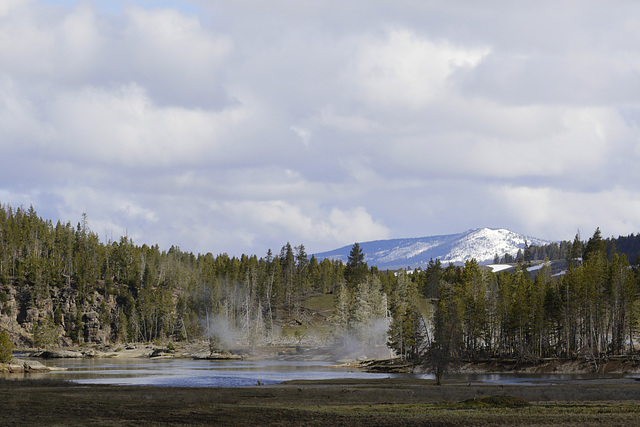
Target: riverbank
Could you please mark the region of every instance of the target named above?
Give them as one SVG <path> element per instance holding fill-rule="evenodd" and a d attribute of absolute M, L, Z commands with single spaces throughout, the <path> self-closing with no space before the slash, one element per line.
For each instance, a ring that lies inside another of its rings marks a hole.
<path fill-rule="evenodd" d="M 132 425 L 143 424 L 166 425 L 383 425 L 581 425 L 638 425 L 640 421 L 640 384 L 631 380 L 592 383 L 587 381 L 556 385 L 552 387 L 474 384 L 450 382 L 438 387 L 430 380 L 389 378 L 391 379 L 296 381 L 276 385 L 238 388 L 173 388 L 130 386 L 80 386 L 63 382 L 41 381 L 0 381 L 0 410 L 5 425 L 22 425 L 27 419 L 30 424 L 45 425 Z"/>
<path fill-rule="evenodd" d="M 16 353 L 27 357 L 47 359 L 70 358 L 182 358 L 201 360 L 263 360 L 296 361 L 355 362 L 356 358 L 351 355 L 345 355 L 342 347 L 330 346 L 317 346 L 284 344 L 278 345 L 248 346 L 239 346 L 212 352 L 207 341 L 203 341 L 186 343 L 171 343 L 166 345 L 143 343 L 136 343 L 116 345 L 97 345 L 77 346 L 42 350 L 25 348 L 17 350 Z"/>
<path fill-rule="evenodd" d="M 54 359 L 95 358 L 120 358 L 124 359 L 135 358 L 179 358 L 223 360 L 243 359 L 242 354 L 226 351 L 211 352 L 207 342 L 194 342 L 178 345 L 171 344 L 163 345 L 140 343 L 117 345 L 108 345 L 104 346 L 98 345 L 57 348 L 42 350 L 25 348 L 14 352 L 31 358 Z"/>
<path fill-rule="evenodd" d="M 200 360 L 246 360 L 313 361 L 332 362 L 373 373 L 425 373 L 423 366 L 407 363 L 397 358 L 361 360 L 357 361 L 337 352 L 335 347 L 326 347 L 291 345 L 253 346 L 240 346 L 225 351 L 211 352 L 207 341 L 163 345 L 142 343 L 101 346 L 97 345 L 69 347 L 43 351 L 23 348 L 18 354 L 31 358 L 51 359 L 57 358 L 182 358 Z M 505 359 L 489 359 L 461 362 L 454 372 L 471 374 L 494 373 L 542 374 L 588 374 L 592 373 L 609 374 L 640 374 L 640 355 L 636 356 L 615 356 L 598 359 L 572 358 L 568 359 L 552 358 L 526 361 Z M 0 364 L 0 373 L 4 369 Z M 4 372 L 8 371 L 5 366 Z"/>
<path fill-rule="evenodd" d="M 625 374 L 640 373 L 640 357 L 632 356 L 621 356 L 598 359 L 585 359 L 577 358 L 565 359 L 555 358 L 527 361 L 504 359 L 491 359 L 472 361 L 464 361 L 451 371 L 458 373 L 469 374 L 509 373 L 516 374 Z M 422 366 L 410 364 L 397 359 L 383 359 L 379 360 L 368 360 L 351 364 L 350 366 L 361 368 L 368 372 L 393 373 L 422 373 L 426 372 Z"/>
<path fill-rule="evenodd" d="M 0 374 L 19 374 L 40 373 L 56 371 L 62 370 L 60 368 L 50 367 L 43 364 L 37 361 L 31 360 L 14 359 L 8 363 L 0 363 Z"/>

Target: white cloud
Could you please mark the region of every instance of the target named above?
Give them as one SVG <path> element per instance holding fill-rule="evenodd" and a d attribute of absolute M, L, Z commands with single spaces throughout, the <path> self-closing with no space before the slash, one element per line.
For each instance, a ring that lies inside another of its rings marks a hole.
<path fill-rule="evenodd" d="M 334 207 L 328 212 L 313 203 L 306 207 L 279 200 L 260 202 L 251 201 L 229 202 L 217 205 L 214 209 L 232 213 L 240 224 L 253 224 L 257 223 L 264 234 L 273 234 L 287 236 L 287 240 L 294 240 L 293 237 L 323 245 L 342 245 L 357 241 L 363 241 L 387 238 L 390 232 L 384 225 L 377 221 L 362 207 L 346 210 Z"/>
<path fill-rule="evenodd" d="M 217 164 L 233 157 L 233 149 L 228 144 L 229 134 L 249 118 L 249 112 L 241 107 L 215 112 L 175 107 L 163 107 L 155 105 L 142 88 L 136 85 L 129 85 L 112 90 L 86 88 L 70 93 L 63 93 L 51 104 L 49 112 L 51 124 L 58 135 L 49 154 L 55 157 L 61 150 L 63 155 L 101 164 L 121 164 L 142 167 L 164 167 L 181 164 L 199 164 L 206 160 Z"/>
<path fill-rule="evenodd" d="M 448 79 L 457 68 L 474 67 L 491 51 L 487 48 L 465 48 L 453 46 L 447 42 L 435 43 L 428 39 L 420 37 L 410 30 L 402 29 L 390 31 L 386 39 L 382 41 L 373 41 L 362 47 L 357 57 L 355 67 L 356 74 L 354 83 L 360 85 L 364 99 L 377 103 L 381 108 L 393 108 L 402 107 L 413 109 L 422 107 L 445 94 Z"/>
<path fill-rule="evenodd" d="M 138 218 L 144 219 L 145 221 L 152 222 L 157 222 L 158 220 L 156 213 L 149 209 L 146 209 L 140 206 L 133 202 L 120 202 L 118 209 L 127 215 L 130 219 L 134 220 Z"/>
<path fill-rule="evenodd" d="M 125 12 L 126 25 L 122 34 L 122 44 L 115 45 L 114 56 L 122 56 L 123 76 L 142 81 L 150 85 L 170 103 L 174 102 L 202 104 L 221 103 L 220 99 L 206 99 L 206 97 L 218 97 L 222 94 L 217 76 L 233 50 L 233 42 L 228 36 L 217 34 L 204 29 L 196 16 L 186 16 L 171 9 L 146 10 L 139 7 L 128 7 Z"/>
<path fill-rule="evenodd" d="M 308 129 L 302 127 L 296 126 L 291 126 L 290 129 L 300 138 L 304 145 L 308 147 L 311 139 L 311 131 Z"/>
<path fill-rule="evenodd" d="M 540 188 L 503 186 L 495 189 L 492 192 L 494 202 L 504 207 L 509 215 L 516 218 L 521 227 L 531 230 L 532 234 L 549 238 L 570 240 L 579 228 L 583 234 L 583 238 L 599 227 L 606 236 L 627 235 L 640 229 L 640 221 L 637 216 L 640 205 L 640 195 L 637 191 L 616 188 L 595 192 L 579 192 L 546 187 Z"/>
<path fill-rule="evenodd" d="M 554 239 L 599 225 L 605 234 L 637 232 L 635 185 L 638 181 L 640 101 L 638 27 L 640 7 L 628 2 L 612 7 L 598 2 L 523 4 L 508 8 L 493 4 L 437 2 L 298 2 L 211 1 L 115 2 L 54 2 L 5 0 L 0 9 L 0 202 L 31 203 L 44 215 L 76 222 L 85 211 L 97 233 L 124 232 L 148 244 L 179 245 L 185 250 L 261 254 L 288 241 L 305 244 L 310 252 L 371 239 L 457 232 L 472 227 L 507 227 L 532 235 Z"/>
<path fill-rule="evenodd" d="M 0 5 L 0 18 L 6 16 L 16 8 L 19 6 L 24 5 L 29 0 L 3 0 L 3 1 Z"/>

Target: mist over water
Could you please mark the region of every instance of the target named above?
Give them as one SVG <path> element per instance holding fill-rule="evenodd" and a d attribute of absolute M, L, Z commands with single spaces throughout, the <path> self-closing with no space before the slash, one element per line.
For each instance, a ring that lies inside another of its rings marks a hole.
<path fill-rule="evenodd" d="M 378 318 L 372 319 L 369 325 L 362 326 L 351 332 L 346 332 L 337 340 L 336 355 L 342 360 L 358 360 L 388 358 L 393 356 L 386 344 L 387 340 L 387 333 L 389 326 L 389 322 L 387 318 Z"/>
<path fill-rule="evenodd" d="M 293 354 L 286 354 L 288 358 L 295 358 L 303 361 L 307 358 L 311 360 L 323 360 L 341 363 L 360 360 L 386 358 L 392 357 L 393 353 L 387 346 L 387 333 L 389 326 L 389 318 L 376 318 L 343 331 L 338 328 L 334 328 L 328 333 L 323 334 L 313 328 L 302 334 L 291 333 L 285 334 L 282 329 L 274 325 L 271 329 L 263 329 L 262 333 L 258 335 L 249 329 L 234 326 L 225 315 L 216 315 L 204 320 L 206 335 L 210 341 L 210 348 L 212 352 L 232 352 L 239 351 L 251 355 L 252 359 L 277 359 L 278 354 L 275 350 L 283 346 L 293 346 L 298 350 Z M 268 348 L 275 348 L 273 353 Z"/>
<path fill-rule="evenodd" d="M 242 341 L 242 331 L 234 328 L 231 326 L 227 317 L 222 315 L 216 315 L 206 320 L 206 336 L 210 339 L 212 348 L 226 351 L 239 345 Z"/>

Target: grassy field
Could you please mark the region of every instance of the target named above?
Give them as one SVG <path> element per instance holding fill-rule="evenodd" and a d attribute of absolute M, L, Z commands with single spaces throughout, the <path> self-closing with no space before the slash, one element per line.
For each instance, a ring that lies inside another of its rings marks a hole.
<path fill-rule="evenodd" d="M 450 384 L 438 387 L 425 380 L 401 379 L 367 380 L 297 381 L 279 385 L 244 388 L 180 388 L 101 386 L 82 386 L 61 382 L 0 380 L 0 424 L 5 425 L 257 425 L 394 425 L 608 425 L 640 425 L 640 385 L 629 383 L 605 383 L 566 384 L 550 386 L 511 386 Z"/>

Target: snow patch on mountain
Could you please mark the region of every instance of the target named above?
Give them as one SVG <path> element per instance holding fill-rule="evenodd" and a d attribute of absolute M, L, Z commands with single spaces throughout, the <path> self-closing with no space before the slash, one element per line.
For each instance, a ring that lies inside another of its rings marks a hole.
<path fill-rule="evenodd" d="M 506 270 L 513 267 L 511 264 L 490 264 L 486 266 L 490 268 L 492 272 L 496 273 L 501 271 Z"/>
<path fill-rule="evenodd" d="M 365 261 L 371 266 L 376 266 L 380 268 L 426 268 L 430 259 L 439 259 L 444 263 L 462 264 L 468 260 L 475 259 L 482 264 L 492 263 L 496 255 L 502 257 L 506 254 L 516 257 L 518 250 L 524 250 L 526 241 L 529 245 L 545 245 L 552 242 L 526 236 L 504 229 L 480 228 L 457 234 L 404 239 L 394 239 L 359 243 L 362 250 L 365 255 Z M 318 259 L 328 258 L 335 260 L 341 260 L 346 263 L 352 246 L 347 246 L 333 251 L 315 254 Z"/>
<path fill-rule="evenodd" d="M 514 232 L 504 229 L 496 229 L 482 228 L 484 229 L 471 230 L 462 238 L 458 240 L 458 242 L 452 250 L 440 259 L 444 262 L 463 263 L 469 260 L 474 259 L 482 263 L 488 261 L 492 261 L 497 254 L 500 258 L 505 254 L 509 254 L 513 256 L 517 255 L 518 250 L 524 250 L 525 243 L 536 245 L 543 245 L 549 243 L 539 239 L 525 237 Z"/>
<path fill-rule="evenodd" d="M 398 259 L 415 257 L 424 252 L 438 245 L 436 243 L 420 242 L 416 242 L 416 243 L 390 250 L 381 251 L 378 255 L 378 259 L 383 262 L 388 261 L 392 261 Z"/>

